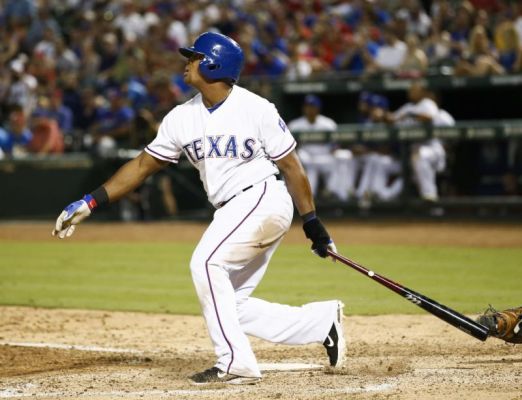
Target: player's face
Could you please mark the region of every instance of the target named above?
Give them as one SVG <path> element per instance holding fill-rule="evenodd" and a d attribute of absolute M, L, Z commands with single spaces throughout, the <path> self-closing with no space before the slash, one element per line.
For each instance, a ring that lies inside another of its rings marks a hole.
<path fill-rule="evenodd" d="M 187 62 L 185 68 L 183 78 L 184 76 L 184 82 L 190 85 L 194 86 L 199 82 L 203 81 L 203 78 L 200 73 L 198 67 L 199 67 L 199 63 L 204 56 L 194 53 L 191 57 L 187 59 Z"/>
<path fill-rule="evenodd" d="M 414 83 L 410 88 L 408 94 L 409 100 L 414 103 L 416 103 L 422 100 L 424 92 L 423 87 L 418 84 Z"/>
<path fill-rule="evenodd" d="M 319 108 L 316 106 L 308 104 L 307 104 L 303 106 L 303 112 L 305 116 L 309 119 L 315 119 L 319 113 Z"/>

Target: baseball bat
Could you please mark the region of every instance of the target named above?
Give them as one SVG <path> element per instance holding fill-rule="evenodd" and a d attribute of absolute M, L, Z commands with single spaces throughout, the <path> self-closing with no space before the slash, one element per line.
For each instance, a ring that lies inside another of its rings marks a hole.
<path fill-rule="evenodd" d="M 446 322 L 481 341 L 485 341 L 488 336 L 488 328 L 474 321 L 458 312 L 404 286 L 376 273 L 345 257 L 328 249 L 328 254 L 335 259 L 365 275 L 405 298 L 416 305 Z"/>

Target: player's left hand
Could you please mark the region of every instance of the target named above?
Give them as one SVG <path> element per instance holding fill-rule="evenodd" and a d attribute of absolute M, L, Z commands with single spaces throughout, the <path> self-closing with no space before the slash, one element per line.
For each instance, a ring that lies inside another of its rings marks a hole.
<path fill-rule="evenodd" d="M 59 216 L 56 221 L 55 228 L 52 233 L 53 236 L 58 236 L 61 240 L 74 234 L 75 226 L 91 215 L 91 209 L 89 204 L 91 195 L 86 195 L 81 200 L 73 202 L 66 207 Z"/>
<path fill-rule="evenodd" d="M 316 217 L 308 221 L 303 224 L 303 229 L 307 238 L 309 238 L 312 242 L 312 251 L 317 255 L 325 259 L 328 255 L 328 250 L 335 252 L 337 252 L 336 246 L 323 225 L 319 218 Z"/>

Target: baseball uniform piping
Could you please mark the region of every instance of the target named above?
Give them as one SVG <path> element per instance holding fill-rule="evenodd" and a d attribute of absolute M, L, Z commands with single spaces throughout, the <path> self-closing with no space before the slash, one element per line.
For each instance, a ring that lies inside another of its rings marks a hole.
<path fill-rule="evenodd" d="M 263 191 L 259 199 L 256 204 L 252 209 L 241 221 L 217 246 L 212 252 L 205 262 L 206 272 L 210 290 L 215 311 L 217 317 L 221 332 L 230 349 L 231 353 L 231 360 L 227 368 L 227 374 L 229 373 L 232 364 L 234 360 L 234 353 L 233 348 L 231 344 L 224 331 L 219 314 L 209 273 L 209 262 L 211 258 L 225 241 L 237 230 L 254 211 L 259 205 L 266 192 L 267 183 L 265 181 Z"/>
<path fill-rule="evenodd" d="M 163 160 L 168 161 L 170 161 L 176 163 L 179 161 L 179 158 L 172 157 L 168 157 L 161 154 L 151 149 L 147 146 L 146 148 L 145 146 L 145 151 L 147 151 L 149 153 L 154 153 L 150 155 L 157 156 Z"/>
<path fill-rule="evenodd" d="M 271 160 L 277 160 L 281 158 L 291 151 L 296 145 L 296 141 L 294 141 L 288 148 L 278 155 L 271 157 L 273 156 L 269 156 Z"/>

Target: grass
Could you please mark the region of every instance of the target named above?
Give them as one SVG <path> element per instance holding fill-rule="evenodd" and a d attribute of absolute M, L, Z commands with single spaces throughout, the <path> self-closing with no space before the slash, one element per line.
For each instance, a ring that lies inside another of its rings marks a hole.
<path fill-rule="evenodd" d="M 77 243 L 72 242 L 18 242 L 12 243 L 0 242 L 0 304 L 52 307 L 200 314 L 199 304 L 190 278 L 189 261 L 194 245 L 175 243 Z M 481 248 L 370 245 L 339 248 L 340 252 L 383 275 L 459 311 L 467 313 L 478 313 L 490 303 L 499 308 L 520 305 L 520 272 L 522 249 L 514 248 L 501 249 Z M 255 295 L 270 301 L 296 305 L 315 300 L 341 298 L 347 306 L 346 312 L 352 314 L 423 313 L 423 311 L 377 283 L 341 264 L 322 260 L 312 255 L 306 245 L 284 245 L 278 249 Z"/>

